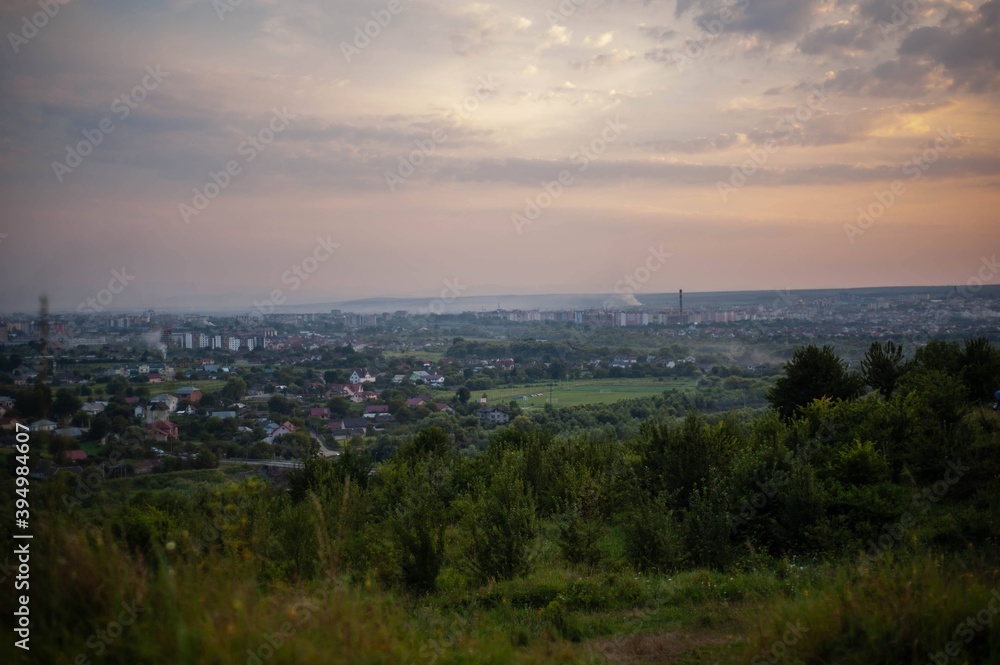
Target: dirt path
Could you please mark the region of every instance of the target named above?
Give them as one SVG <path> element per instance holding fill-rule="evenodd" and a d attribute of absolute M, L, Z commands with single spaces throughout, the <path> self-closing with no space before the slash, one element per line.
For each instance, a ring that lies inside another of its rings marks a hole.
<path fill-rule="evenodd" d="M 700 632 L 696 633 L 673 631 L 666 631 L 658 633 L 616 636 L 593 641 L 590 647 L 611 663 L 626 665 L 656 665 L 675 663 L 682 656 L 694 650 L 710 646 L 718 646 L 737 641 L 736 637 L 713 632 Z"/>

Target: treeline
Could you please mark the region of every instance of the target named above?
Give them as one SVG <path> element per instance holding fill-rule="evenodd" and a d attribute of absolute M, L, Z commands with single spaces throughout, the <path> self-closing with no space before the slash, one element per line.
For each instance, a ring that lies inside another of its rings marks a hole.
<path fill-rule="evenodd" d="M 633 436 L 622 441 L 610 427 L 572 435 L 556 434 L 554 423 L 524 420 L 494 432 L 484 453 L 473 458 L 457 454 L 454 437 L 440 427 L 428 427 L 412 437 L 388 460 L 377 465 L 366 455 L 350 449 L 336 461 L 312 460 L 290 476 L 288 493 L 256 480 L 195 493 L 142 493 L 129 497 L 120 510 L 103 516 L 135 553 L 152 556 L 169 541 L 176 556 L 198 559 L 214 552 L 234 554 L 241 570 L 266 583 L 310 579 L 332 569 L 351 578 L 418 593 L 433 592 L 444 575 L 454 587 L 522 576 L 532 569 L 535 552 L 546 543 L 557 548 L 567 565 L 666 572 L 695 568 L 727 569 L 754 559 L 797 555 L 881 557 L 887 550 L 908 548 L 918 533 L 934 546 L 952 547 L 992 542 L 1000 535 L 1000 420 L 968 398 L 967 382 L 996 379 L 977 375 L 980 364 L 936 368 L 937 352 L 910 365 L 892 390 L 853 399 L 815 398 L 784 418 L 778 408 L 748 422 L 734 414 L 708 419 L 692 411 L 682 420 L 650 416 Z M 794 376 L 799 358 L 790 362 L 786 379 Z"/>

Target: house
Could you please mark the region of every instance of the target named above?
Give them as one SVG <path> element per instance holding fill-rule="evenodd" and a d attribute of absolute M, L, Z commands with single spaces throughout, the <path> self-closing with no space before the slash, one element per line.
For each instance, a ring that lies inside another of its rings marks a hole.
<path fill-rule="evenodd" d="M 504 407 L 494 406 L 480 409 L 477 414 L 482 423 L 507 424 L 510 420 L 510 415 Z"/>
<path fill-rule="evenodd" d="M 17 429 L 17 424 L 26 425 L 26 420 L 12 417 L 0 417 L 0 431 L 13 431 Z"/>
<path fill-rule="evenodd" d="M 370 405 L 366 406 L 363 415 L 364 418 L 374 419 L 377 415 L 389 413 L 388 409 L 388 405 L 382 404 L 377 404 L 375 405 Z"/>
<path fill-rule="evenodd" d="M 31 423 L 30 422 L 29 429 L 32 432 L 52 432 L 56 430 L 59 424 L 46 419 L 42 419 Z"/>
<path fill-rule="evenodd" d="M 84 434 L 84 430 L 77 427 L 66 427 L 53 430 L 56 435 L 74 439 L 81 439 Z"/>
<path fill-rule="evenodd" d="M 431 398 L 423 396 L 418 396 L 406 400 L 406 406 L 409 408 L 414 408 L 433 402 Z"/>
<path fill-rule="evenodd" d="M 377 400 L 379 397 L 379 393 L 375 391 L 360 391 L 352 397 L 352 401 L 359 403 L 367 401 Z"/>
<path fill-rule="evenodd" d="M 367 428 L 371 422 L 368 418 L 347 418 L 331 421 L 328 425 L 332 435 L 335 440 L 342 440 L 347 439 L 353 436 L 365 436 L 367 432 Z"/>
<path fill-rule="evenodd" d="M 239 417 L 236 411 L 214 411 L 210 413 L 210 417 L 220 418 L 224 419 L 235 418 Z"/>
<path fill-rule="evenodd" d="M 349 379 L 352 384 L 375 382 L 376 379 L 371 374 L 367 368 L 353 371 Z"/>
<path fill-rule="evenodd" d="M 149 404 L 145 412 L 146 423 L 151 424 L 158 421 L 169 421 L 170 415 L 172 412 L 169 408 L 168 403 L 154 401 Z"/>
<path fill-rule="evenodd" d="M 161 383 L 163 378 L 161 374 L 157 372 L 151 372 L 147 374 L 148 382 L 151 383 Z"/>
<path fill-rule="evenodd" d="M 626 354 L 618 354 L 613 358 L 610 367 L 625 368 L 637 363 L 637 359 L 633 356 Z"/>
<path fill-rule="evenodd" d="M 84 403 L 80 410 L 89 415 L 95 415 L 104 411 L 108 404 L 106 401 L 95 401 Z"/>
<path fill-rule="evenodd" d="M 67 459 L 72 462 L 77 462 L 84 461 L 88 458 L 86 451 L 82 450 L 67 450 L 66 455 Z"/>
<path fill-rule="evenodd" d="M 406 379 L 406 375 L 400 374 L 393 376 L 392 381 L 393 384 L 399 384 L 403 383 Z"/>
<path fill-rule="evenodd" d="M 8 396 L 0 396 L 0 405 L 9 410 L 14 408 L 15 402 L 15 398 Z"/>
<path fill-rule="evenodd" d="M 28 385 L 26 384 L 33 381 L 37 378 L 38 373 L 29 367 L 22 365 L 13 370 L 11 373 L 15 380 L 15 385 Z"/>
<path fill-rule="evenodd" d="M 164 420 L 157 420 L 157 421 L 147 424 L 147 428 L 151 433 L 155 441 L 160 442 L 165 442 L 178 439 L 179 435 L 178 426 L 174 423 Z"/>
<path fill-rule="evenodd" d="M 450 404 L 444 403 L 437 403 L 438 411 L 447 413 L 453 415 L 456 413 L 454 408 L 449 405 Z"/>
<path fill-rule="evenodd" d="M 504 358 L 502 359 L 497 359 L 494 364 L 498 368 L 504 371 L 513 371 L 516 367 L 515 361 L 511 358 Z"/>
<path fill-rule="evenodd" d="M 308 416 L 318 418 L 329 419 L 331 414 L 330 413 L 330 409 L 327 407 L 313 407 L 308 410 Z"/>
<path fill-rule="evenodd" d="M 268 443 L 273 443 L 283 436 L 295 432 L 299 428 L 287 421 L 270 430 L 269 435 L 263 440 Z"/>
<path fill-rule="evenodd" d="M 179 401 L 179 399 L 173 395 L 170 395 L 166 393 L 161 393 L 151 397 L 149 401 L 151 405 L 154 404 L 164 404 L 169 412 L 176 411 Z"/>
<path fill-rule="evenodd" d="M 192 403 L 197 403 L 202 398 L 203 394 L 201 390 L 195 387 L 183 387 L 176 390 L 173 394 L 179 399 L 186 399 Z"/>
<path fill-rule="evenodd" d="M 423 378 L 426 383 L 437 386 L 443 386 L 446 378 L 442 375 L 436 374 L 429 374 Z"/>
<path fill-rule="evenodd" d="M 345 397 L 350 398 L 353 394 L 349 384 L 330 384 L 327 388 L 326 395 L 328 398 L 337 397 Z"/>

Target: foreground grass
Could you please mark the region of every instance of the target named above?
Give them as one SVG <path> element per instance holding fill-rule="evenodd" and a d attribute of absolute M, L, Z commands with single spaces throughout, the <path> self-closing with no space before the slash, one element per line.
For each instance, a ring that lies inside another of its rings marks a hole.
<path fill-rule="evenodd" d="M 623 570 L 608 572 L 544 564 L 525 578 L 471 588 L 453 574 L 444 574 L 437 594 L 413 598 L 380 588 L 372 579 L 350 581 L 331 570 L 312 582 L 264 585 L 242 573 L 240 562 L 217 556 L 196 560 L 180 558 L 168 542 L 147 559 L 127 553 L 104 528 L 82 528 L 62 520 L 42 528 L 32 543 L 32 651 L 15 653 L 4 662 L 59 663 L 635 663 L 928 663 L 930 654 L 954 650 L 947 663 L 996 663 L 1000 657 L 1000 622 L 986 616 L 993 596 L 1000 598 L 1000 569 L 975 554 L 948 558 L 926 554 L 889 557 L 867 570 L 845 563 L 772 561 L 724 572 L 698 570 L 671 575 L 639 575 Z M 979 617 L 968 642 L 955 631 L 971 618 Z M 5 593 L 0 603 L 5 618 L 13 615 L 12 596 Z"/>

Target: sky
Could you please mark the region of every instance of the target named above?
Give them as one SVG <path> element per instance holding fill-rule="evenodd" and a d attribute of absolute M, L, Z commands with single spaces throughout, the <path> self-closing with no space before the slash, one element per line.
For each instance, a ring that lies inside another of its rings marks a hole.
<path fill-rule="evenodd" d="M 34 308 L 43 293 L 54 310 L 78 310 L 98 296 L 104 309 L 323 302 L 385 296 L 432 298 L 502 294 L 617 293 L 629 299 L 656 292 L 958 284 L 999 282 L 997 211 L 1000 207 L 1000 2 L 933 0 L 514 0 L 490 3 L 449 0 L 179 0 L 174 2 L 133 0 L 1 0 L 0 121 L 0 310 Z"/>

